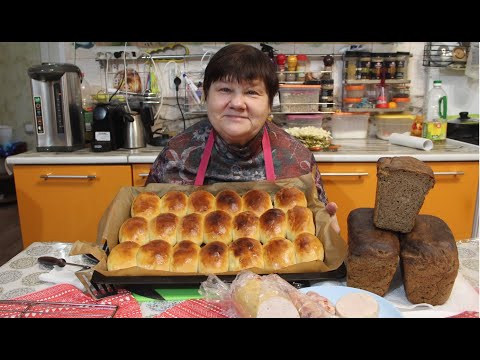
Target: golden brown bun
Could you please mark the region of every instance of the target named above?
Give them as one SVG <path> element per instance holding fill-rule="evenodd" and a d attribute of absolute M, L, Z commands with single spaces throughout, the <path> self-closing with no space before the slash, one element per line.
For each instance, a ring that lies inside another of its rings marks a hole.
<path fill-rule="evenodd" d="M 262 244 L 257 240 L 252 238 L 246 237 L 242 237 L 232 242 L 229 246 L 229 271 L 238 271 L 254 267 L 262 268 L 264 267 L 263 250 Z"/>
<path fill-rule="evenodd" d="M 183 216 L 186 214 L 187 202 L 188 197 L 185 193 L 178 191 L 169 191 L 163 195 L 161 199 L 161 213 L 172 213 L 179 216 Z"/>
<path fill-rule="evenodd" d="M 319 260 L 324 261 L 324 247 L 321 241 L 314 235 L 310 233 L 305 232 L 299 234 L 295 239 L 293 243 L 295 249 L 296 263 L 308 262 L 310 261 Z"/>
<path fill-rule="evenodd" d="M 174 246 L 170 270 L 173 272 L 191 272 L 195 273 L 198 272 L 199 255 L 200 251 L 200 246 L 193 242 L 188 240 L 184 240 L 179 242 Z"/>
<path fill-rule="evenodd" d="M 175 245 L 177 241 L 177 231 L 178 225 L 180 220 L 178 216 L 172 213 L 163 213 L 150 220 L 149 225 L 149 232 L 151 240 L 164 240 L 170 243 L 171 245 Z"/>
<path fill-rule="evenodd" d="M 315 227 L 313 215 L 312 211 L 308 208 L 301 206 L 295 206 L 287 211 L 287 224 L 286 235 L 287 239 L 293 241 L 300 233 L 307 232 L 315 235 Z"/>
<path fill-rule="evenodd" d="M 233 219 L 233 239 L 237 239 L 243 237 L 248 237 L 256 239 L 259 239 L 259 218 L 254 212 L 250 211 L 245 211 L 236 215 Z"/>
<path fill-rule="evenodd" d="M 264 259 L 264 270 L 276 270 L 284 268 L 295 264 L 295 254 L 293 242 L 281 237 L 271 239 L 267 244 L 263 245 Z"/>
<path fill-rule="evenodd" d="M 200 254 L 199 265 L 198 269 L 199 273 L 207 274 L 211 274 L 220 273 L 228 271 L 229 262 L 228 259 L 228 247 L 225 243 L 218 241 L 214 241 L 203 246 L 200 250 Z"/>
<path fill-rule="evenodd" d="M 242 198 L 243 210 L 246 211 L 252 211 L 258 216 L 262 215 L 265 211 L 271 209 L 273 207 L 270 195 L 266 191 L 262 190 L 253 189 L 245 193 Z"/>
<path fill-rule="evenodd" d="M 204 243 L 208 244 L 214 241 L 220 241 L 226 244 L 232 243 L 232 237 L 233 221 L 232 216 L 228 213 L 222 210 L 215 210 L 205 215 L 204 220 Z"/>
<path fill-rule="evenodd" d="M 150 239 L 149 236 L 148 224 L 148 220 L 142 217 L 133 217 L 129 218 L 123 222 L 119 230 L 119 243 L 127 241 L 131 241 L 136 242 L 141 245 L 148 243 Z"/>
<path fill-rule="evenodd" d="M 287 225 L 287 218 L 285 213 L 280 209 L 273 208 L 266 211 L 260 216 L 259 221 L 260 235 L 259 239 L 264 245 L 271 239 L 277 237 L 285 237 Z"/>
<path fill-rule="evenodd" d="M 135 217 L 138 216 L 146 218 L 148 220 L 160 214 L 161 200 L 159 196 L 155 193 L 151 192 L 144 192 L 137 195 L 134 199 L 131 206 L 131 217 Z"/>
<path fill-rule="evenodd" d="M 215 196 L 209 192 L 202 190 L 198 190 L 193 192 L 188 196 L 187 205 L 187 214 L 194 213 L 198 213 L 205 214 L 216 209 L 215 200 L 216 202 Z"/>
<path fill-rule="evenodd" d="M 112 271 L 126 268 L 133 267 L 137 265 L 136 256 L 138 249 L 142 246 L 137 243 L 130 241 L 126 241 L 118 244 L 111 250 L 107 260 L 107 267 L 108 271 Z"/>
<path fill-rule="evenodd" d="M 204 215 L 197 213 L 192 213 L 182 217 L 180 220 L 177 232 L 177 242 L 184 240 L 189 240 L 199 245 L 203 244 L 204 230 Z"/>
<path fill-rule="evenodd" d="M 307 202 L 305 194 L 300 190 L 296 188 L 292 187 L 285 187 L 275 193 L 274 198 L 274 207 L 282 209 L 286 212 L 295 206 L 302 206 L 307 207 Z"/>
<path fill-rule="evenodd" d="M 242 199 L 240 195 L 236 192 L 232 190 L 227 189 L 219 192 L 216 196 L 216 210 L 222 210 L 227 212 L 234 216 L 242 211 Z"/>
<path fill-rule="evenodd" d="M 160 270 L 169 271 L 172 255 L 173 248 L 171 244 L 163 240 L 153 240 L 139 248 L 136 256 L 137 266 L 143 268 L 151 270 Z"/>

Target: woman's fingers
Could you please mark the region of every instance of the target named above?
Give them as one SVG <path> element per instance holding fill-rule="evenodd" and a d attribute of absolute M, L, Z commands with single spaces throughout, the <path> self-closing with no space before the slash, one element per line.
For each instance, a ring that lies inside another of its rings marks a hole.
<path fill-rule="evenodd" d="M 335 215 L 338 208 L 337 204 L 334 202 L 329 202 L 326 206 L 326 208 L 327 212 L 331 215 Z"/>

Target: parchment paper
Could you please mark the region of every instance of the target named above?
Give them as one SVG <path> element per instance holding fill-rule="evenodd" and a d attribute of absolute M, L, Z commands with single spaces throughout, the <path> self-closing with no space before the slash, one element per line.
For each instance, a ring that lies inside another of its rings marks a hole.
<path fill-rule="evenodd" d="M 325 272 L 337 269 L 342 263 L 346 255 L 347 248 L 346 241 L 332 229 L 330 216 L 326 210 L 324 204 L 319 200 L 312 174 L 307 174 L 297 178 L 284 179 L 273 182 L 268 181 L 219 183 L 201 186 L 152 183 L 144 187 L 123 187 L 116 196 L 105 211 L 99 223 L 97 237 L 97 244 L 87 243 L 77 241 L 72 248 L 71 255 L 90 253 L 97 257 L 100 261 L 93 269 L 105 276 L 177 276 L 208 275 L 196 273 L 182 273 L 154 270 L 149 270 L 136 267 L 112 271 L 107 270 L 106 262 L 107 256 L 100 246 L 106 241 L 110 250 L 118 244 L 118 235 L 120 227 L 125 220 L 130 217 L 130 210 L 133 199 L 141 192 L 150 191 L 157 193 L 160 197 L 169 191 L 175 190 L 184 192 L 188 195 L 193 191 L 202 189 L 210 192 L 215 195 L 222 190 L 227 189 L 235 190 L 241 195 L 252 189 L 258 189 L 267 191 L 273 199 L 274 194 L 283 187 L 293 186 L 303 191 L 307 199 L 307 206 L 313 211 L 316 228 L 316 235 L 323 242 L 325 253 L 324 261 L 314 261 L 297 264 L 275 271 L 277 273 Z M 263 274 L 270 272 L 263 269 L 254 268 L 249 270 Z M 228 275 L 234 274 L 238 272 L 227 272 L 216 275 Z"/>

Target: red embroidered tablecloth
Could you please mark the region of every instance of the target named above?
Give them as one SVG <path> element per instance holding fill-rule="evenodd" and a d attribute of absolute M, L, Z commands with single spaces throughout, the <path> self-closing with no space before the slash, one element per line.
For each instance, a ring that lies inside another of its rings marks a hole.
<path fill-rule="evenodd" d="M 156 318 L 228 318 L 221 307 L 217 306 L 213 303 L 206 301 L 202 299 L 193 299 L 191 300 L 187 300 L 171 308 L 156 316 Z"/>
<path fill-rule="evenodd" d="M 38 302 L 80 304 L 116 305 L 118 308 L 112 317 L 119 318 L 141 318 L 142 314 L 138 303 L 133 297 L 129 291 L 124 289 L 119 289 L 118 294 L 97 300 L 85 294 L 75 286 L 68 284 L 59 284 L 46 289 L 13 299 L 14 300 L 22 300 Z M 95 317 L 110 317 L 113 313 L 111 309 L 90 307 L 49 306 L 47 307 L 40 303 L 37 307 L 38 311 L 27 311 L 25 316 L 19 312 L 1 312 L 2 307 L 6 310 L 7 304 L 0 304 L 0 317 L 26 317 L 49 318 L 72 318 Z"/>

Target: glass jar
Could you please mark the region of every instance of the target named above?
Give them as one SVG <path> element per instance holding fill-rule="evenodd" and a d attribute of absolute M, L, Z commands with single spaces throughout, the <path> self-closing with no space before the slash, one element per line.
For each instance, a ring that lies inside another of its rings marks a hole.
<path fill-rule="evenodd" d="M 398 79 L 407 79 L 408 77 L 408 62 L 410 54 L 409 52 L 397 52 L 396 55 L 396 69 L 395 78 Z"/>
<path fill-rule="evenodd" d="M 356 79 L 357 67 L 357 63 L 359 59 L 359 58 L 356 52 L 348 51 L 345 54 L 344 66 L 345 72 L 344 78 L 347 80 L 352 80 Z"/>
<path fill-rule="evenodd" d="M 296 72 L 297 70 L 296 79 L 298 81 L 305 81 L 305 76 L 307 61 L 307 56 L 304 54 L 299 54 L 297 55 L 297 59 Z"/>
<path fill-rule="evenodd" d="M 370 78 L 373 79 L 381 79 L 384 63 L 384 54 L 382 53 L 372 53 L 371 65 L 370 70 Z"/>
<path fill-rule="evenodd" d="M 333 93 L 334 89 L 334 80 L 332 79 L 323 79 L 322 81 L 321 79 L 320 106 L 320 110 L 323 111 L 333 111 L 334 105 L 334 97 Z"/>
<path fill-rule="evenodd" d="M 388 79 L 395 79 L 396 77 L 396 60 L 397 56 L 396 53 L 385 53 L 384 62 L 384 66 L 386 70 L 385 78 Z"/>
<path fill-rule="evenodd" d="M 360 63 L 360 79 L 370 79 L 371 56 L 369 52 L 362 52 L 359 59 Z"/>

